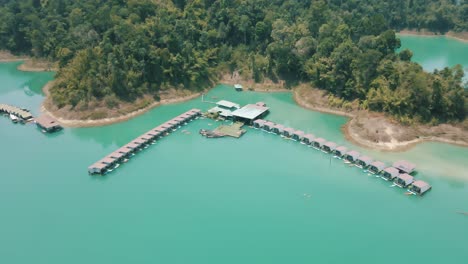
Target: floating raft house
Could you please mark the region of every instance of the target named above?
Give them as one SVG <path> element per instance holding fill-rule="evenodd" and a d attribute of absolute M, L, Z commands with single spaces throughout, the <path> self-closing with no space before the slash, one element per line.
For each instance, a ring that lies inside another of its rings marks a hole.
<path fill-rule="evenodd" d="M 339 146 L 335 149 L 334 154 L 339 157 L 343 157 L 346 153 L 347 152 L 347 148 L 343 146 Z"/>
<path fill-rule="evenodd" d="M 253 122 L 253 127 L 256 128 L 262 128 L 266 121 L 262 119 L 258 119 Z"/>
<path fill-rule="evenodd" d="M 399 186 L 404 188 L 408 186 L 414 182 L 414 177 L 410 175 L 405 173 L 406 174 L 399 174 L 396 178 L 395 183 Z"/>
<path fill-rule="evenodd" d="M 385 163 L 384 163 L 380 161 L 373 161 L 369 166 L 369 171 L 375 174 L 377 174 L 381 172 L 386 166 Z"/>
<path fill-rule="evenodd" d="M 294 132 L 292 136 L 292 139 L 297 141 L 301 141 L 305 134 L 304 131 L 298 130 L 294 131 Z"/>
<path fill-rule="evenodd" d="M 318 138 L 314 139 L 312 145 L 314 146 L 312 147 L 319 148 L 319 150 L 326 141 L 324 138 Z"/>
<path fill-rule="evenodd" d="M 384 179 L 391 180 L 395 179 L 399 174 L 399 171 L 393 167 L 387 167 L 389 168 L 385 168 L 382 173 L 382 176 Z"/>
<path fill-rule="evenodd" d="M 279 124 L 276 124 L 272 127 L 271 132 L 272 132 L 276 134 L 283 134 L 285 128 L 284 126 Z"/>
<path fill-rule="evenodd" d="M 422 195 L 428 191 L 432 188 L 429 184 L 423 181 L 419 180 L 418 180 L 414 182 L 413 182 L 411 187 L 410 190 L 418 195 Z"/>
<path fill-rule="evenodd" d="M 315 138 L 316 137 L 312 134 L 307 134 L 302 138 L 302 142 L 306 144 L 307 145 L 313 144 L 312 143 Z"/>
<path fill-rule="evenodd" d="M 32 120 L 33 117 L 31 113 L 30 112 L 25 110 L 18 107 L 5 104 L 0 104 L 0 112 L 6 113 L 8 114 L 12 114 L 24 120 L 24 121 L 28 121 Z"/>
<path fill-rule="evenodd" d="M 174 129 L 183 124 L 192 120 L 197 117 L 201 115 L 201 110 L 197 109 L 193 109 L 165 123 L 154 128 L 140 136 L 98 161 L 92 165 L 88 167 L 88 174 L 104 174 L 114 169 L 123 161 L 129 158 L 137 152 L 163 136 L 172 129 Z"/>
<path fill-rule="evenodd" d="M 57 131 L 62 129 L 62 126 L 54 119 L 48 115 L 45 114 L 40 116 L 35 119 L 35 122 L 38 127 L 46 132 L 50 133 L 51 132 Z"/>
<path fill-rule="evenodd" d="M 337 145 L 336 143 L 330 141 L 326 141 L 328 142 L 323 143 L 322 149 L 327 152 L 330 153 L 331 153 L 336 149 Z"/>
<path fill-rule="evenodd" d="M 354 162 L 360 157 L 360 153 L 356 151 L 352 150 L 352 151 L 347 152 L 344 156 L 346 160 L 350 162 Z"/>
<path fill-rule="evenodd" d="M 367 156 L 360 156 L 360 157 L 356 159 L 356 165 L 357 165 L 363 168 L 367 168 L 373 160 L 371 157 Z"/>

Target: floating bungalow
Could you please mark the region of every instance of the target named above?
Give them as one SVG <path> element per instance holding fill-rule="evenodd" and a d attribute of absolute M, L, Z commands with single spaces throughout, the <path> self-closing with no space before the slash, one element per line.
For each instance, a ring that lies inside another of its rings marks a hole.
<path fill-rule="evenodd" d="M 347 148 L 343 146 L 338 146 L 334 151 L 334 155 L 341 158 L 342 157 L 346 154 L 347 150 Z"/>
<path fill-rule="evenodd" d="M 348 152 L 344 155 L 345 160 L 349 162 L 353 163 L 360 157 L 360 153 L 356 151 L 353 150 Z"/>
<path fill-rule="evenodd" d="M 428 191 L 432 188 L 429 184 L 423 181 L 419 180 L 416 180 L 418 181 L 413 182 L 411 186 L 410 191 L 418 195 L 422 195 Z"/>
<path fill-rule="evenodd" d="M 220 116 L 227 119 L 231 119 L 232 117 L 232 112 L 240 108 L 240 105 L 226 100 L 221 100 L 216 103 L 216 106 L 209 110 L 208 109 L 208 113 L 216 113 Z"/>
<path fill-rule="evenodd" d="M 253 127 L 258 129 L 261 128 L 262 128 L 266 121 L 262 119 L 258 119 L 253 122 Z"/>
<path fill-rule="evenodd" d="M 393 167 L 387 167 L 389 168 L 385 168 L 382 173 L 382 178 L 386 180 L 394 180 L 398 175 L 399 177 L 399 171 Z"/>
<path fill-rule="evenodd" d="M 315 138 L 313 134 L 307 134 L 303 136 L 302 141 L 304 143 L 307 145 L 313 144 L 312 143 Z"/>
<path fill-rule="evenodd" d="M 304 132 L 300 130 L 296 130 L 296 132 L 295 130 L 292 136 L 292 139 L 297 141 L 301 141 L 305 134 Z"/>
<path fill-rule="evenodd" d="M 328 141 L 324 143 L 323 142 L 322 149 L 323 150 L 328 153 L 331 153 L 336 149 L 337 145 L 336 143 L 329 141 Z"/>
<path fill-rule="evenodd" d="M 284 129 L 282 134 L 284 135 L 282 136 L 288 137 L 292 137 L 295 131 L 293 128 L 287 127 L 289 128 L 286 128 Z"/>
<path fill-rule="evenodd" d="M 372 164 L 373 159 L 371 157 L 367 156 L 361 156 L 357 159 L 356 160 L 356 166 L 363 168 L 365 168 L 370 165 L 371 162 Z"/>
<path fill-rule="evenodd" d="M 269 111 L 269 107 L 262 106 L 255 104 L 248 104 L 243 107 L 232 112 L 232 116 L 234 121 L 237 121 L 252 125 L 253 121 L 257 119 L 261 119 L 267 115 Z"/>
<path fill-rule="evenodd" d="M 119 162 L 125 158 L 126 154 L 123 153 L 117 150 L 117 151 L 114 152 L 109 155 L 109 157 L 114 159 L 118 162 Z"/>
<path fill-rule="evenodd" d="M 269 121 L 265 121 L 262 128 L 266 131 L 268 132 L 272 132 L 273 129 L 275 125 L 274 123 Z"/>
<path fill-rule="evenodd" d="M 383 162 L 379 161 L 375 161 L 370 164 L 368 169 L 369 171 L 370 172 L 374 174 L 379 174 L 386 166 Z"/>
<path fill-rule="evenodd" d="M 417 167 L 413 164 L 409 162 L 404 160 L 400 160 L 393 163 L 393 167 L 399 170 L 400 173 L 405 173 L 410 174 L 414 172 L 416 168 Z"/>
<path fill-rule="evenodd" d="M 38 127 L 45 132 L 51 133 L 62 129 L 62 126 L 54 119 L 48 115 L 46 115 L 44 114 L 35 119 L 35 122 Z"/>
<path fill-rule="evenodd" d="M 285 129 L 283 125 L 279 124 L 275 124 L 271 130 L 271 132 L 272 132 L 279 135 L 279 134 L 283 134 L 284 130 Z"/>
<path fill-rule="evenodd" d="M 100 161 L 88 167 L 88 173 L 91 174 L 105 174 L 105 173 L 110 166 L 107 164 L 105 164 Z"/>
<path fill-rule="evenodd" d="M 317 138 L 313 140 L 312 145 L 314 148 L 321 149 L 322 145 L 326 142 L 326 140 L 322 138 Z"/>
<path fill-rule="evenodd" d="M 400 187 L 405 188 L 414 182 L 414 177 L 408 174 L 404 173 L 405 174 L 400 174 L 396 177 L 395 184 Z"/>

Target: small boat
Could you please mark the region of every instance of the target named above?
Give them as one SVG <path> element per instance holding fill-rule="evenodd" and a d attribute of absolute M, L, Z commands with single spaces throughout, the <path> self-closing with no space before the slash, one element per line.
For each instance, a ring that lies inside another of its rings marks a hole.
<path fill-rule="evenodd" d="M 20 119 L 16 116 L 12 114 L 9 115 L 9 116 L 13 123 L 17 123 L 19 120 Z"/>
<path fill-rule="evenodd" d="M 127 163 L 129 160 L 125 158 L 123 161 L 125 163 Z"/>

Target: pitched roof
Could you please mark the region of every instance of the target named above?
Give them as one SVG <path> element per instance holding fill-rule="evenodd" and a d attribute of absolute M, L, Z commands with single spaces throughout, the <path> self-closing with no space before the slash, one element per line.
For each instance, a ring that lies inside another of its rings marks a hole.
<path fill-rule="evenodd" d="M 393 163 L 393 167 L 394 167 L 404 172 L 409 173 L 410 173 L 415 170 L 416 166 L 413 164 L 405 160 L 401 160 Z"/>
<path fill-rule="evenodd" d="M 413 186 L 415 186 L 419 188 L 430 187 L 430 185 L 428 183 L 421 180 L 416 180 L 418 181 L 413 182 Z"/>
<path fill-rule="evenodd" d="M 383 171 L 388 173 L 392 175 L 393 176 L 397 176 L 399 175 L 399 171 L 393 167 L 388 167 L 383 170 Z"/>

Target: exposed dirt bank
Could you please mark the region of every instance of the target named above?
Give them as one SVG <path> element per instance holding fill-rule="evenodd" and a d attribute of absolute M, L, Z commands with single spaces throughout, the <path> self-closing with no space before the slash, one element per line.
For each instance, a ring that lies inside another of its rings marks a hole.
<path fill-rule="evenodd" d="M 141 98 L 132 103 L 119 103 L 118 107 L 110 109 L 101 104 L 91 105 L 82 110 L 76 109 L 71 109 L 71 107 L 66 107 L 59 109 L 54 105 L 52 103 L 50 98 L 49 89 L 53 84 L 53 80 L 44 86 L 43 88 L 46 98 L 43 103 L 41 110 L 58 120 L 64 127 L 83 127 L 102 126 L 125 121 L 140 115 L 160 105 L 178 103 L 193 99 L 201 95 L 201 93 L 192 93 L 185 91 L 181 91 L 171 90 L 161 95 L 161 100 L 155 102 L 154 99 L 147 97 Z"/>
<path fill-rule="evenodd" d="M 426 36 L 430 37 L 431 36 L 444 36 L 455 39 L 456 40 L 468 43 L 468 32 L 456 32 L 450 31 L 445 34 L 440 34 L 436 33 L 426 30 L 418 30 L 420 31 L 414 30 L 403 30 L 399 32 L 398 33 L 398 34 L 403 35 L 411 35 L 422 36 Z"/>
<path fill-rule="evenodd" d="M 381 113 L 362 111 L 354 108 L 348 109 L 344 109 L 334 108 L 329 106 L 328 99 L 324 91 L 304 86 L 294 89 L 294 100 L 301 106 L 305 108 L 317 111 L 350 117 L 350 119 L 342 128 L 344 134 L 347 139 L 363 147 L 385 151 L 403 151 L 421 142 L 430 141 L 435 141 L 459 145 L 468 147 L 468 120 L 461 124 L 443 124 L 436 126 L 419 125 L 409 126 L 404 126 Z"/>

